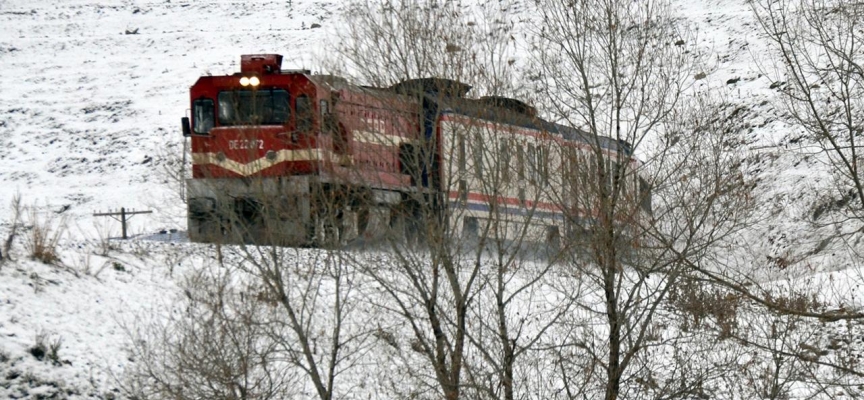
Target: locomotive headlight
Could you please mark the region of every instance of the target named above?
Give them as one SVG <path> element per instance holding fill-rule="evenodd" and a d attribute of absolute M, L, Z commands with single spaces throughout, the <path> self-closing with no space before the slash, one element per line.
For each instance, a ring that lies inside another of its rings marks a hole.
<path fill-rule="evenodd" d="M 250 78 L 249 79 L 249 84 L 254 87 L 257 87 L 260 83 L 260 79 L 254 76 Z"/>
<path fill-rule="evenodd" d="M 247 87 L 250 83 L 250 79 L 247 77 L 242 77 L 240 80 L 240 84 L 245 87 L 246 85 Z"/>

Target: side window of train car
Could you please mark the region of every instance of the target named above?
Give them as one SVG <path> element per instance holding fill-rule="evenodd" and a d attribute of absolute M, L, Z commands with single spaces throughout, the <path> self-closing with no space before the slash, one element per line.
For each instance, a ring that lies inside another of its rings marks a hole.
<path fill-rule="evenodd" d="M 562 166 L 564 166 L 565 174 L 565 178 L 563 183 L 567 194 L 570 201 L 576 204 L 580 182 L 578 178 L 579 170 L 577 149 L 570 147 L 565 147 L 563 154 Z"/>
<path fill-rule="evenodd" d="M 412 185 L 416 185 L 416 180 L 419 178 L 422 171 L 419 166 L 420 159 L 417 153 L 417 149 L 414 144 L 406 143 L 399 144 L 399 153 L 398 155 L 399 159 L 400 173 L 410 175 L 412 183 Z"/>
<path fill-rule="evenodd" d="M 460 176 L 466 172 L 466 147 L 464 135 L 460 132 L 456 132 L 457 138 L 457 165 Z"/>
<path fill-rule="evenodd" d="M 594 154 L 590 154 L 587 158 L 588 164 L 586 170 L 588 173 L 588 177 L 598 182 L 599 182 L 600 171 L 599 171 L 596 157 Z"/>
<path fill-rule="evenodd" d="M 605 182 L 606 188 L 606 193 L 611 196 L 613 192 L 616 188 L 613 185 L 615 171 L 613 168 L 615 163 L 611 161 L 611 156 L 607 156 L 609 157 L 604 158 L 604 166 L 606 174 L 606 178 Z"/>
<path fill-rule="evenodd" d="M 319 109 L 320 115 L 322 119 L 326 117 L 329 113 L 328 106 L 328 104 L 326 100 L 320 100 L 319 105 Z"/>
<path fill-rule="evenodd" d="M 651 186 L 649 182 L 642 178 L 639 178 L 639 184 L 640 206 L 645 212 L 649 214 L 653 214 L 651 194 Z"/>
<path fill-rule="evenodd" d="M 537 183 L 536 174 L 537 170 L 536 157 L 536 150 L 534 144 L 529 144 L 527 148 L 527 154 L 526 161 L 528 172 L 528 178 L 531 183 Z"/>
<path fill-rule="evenodd" d="M 519 181 L 523 181 L 525 178 L 525 156 L 524 147 L 516 143 L 517 153 L 517 176 Z"/>
<path fill-rule="evenodd" d="M 210 130 L 214 127 L 215 119 L 214 111 L 215 111 L 214 103 L 213 99 L 203 98 L 194 101 L 193 106 L 193 110 L 194 132 L 198 134 L 209 134 Z"/>
<path fill-rule="evenodd" d="M 473 151 L 475 174 L 478 179 L 482 179 L 483 173 L 483 150 L 482 136 L 479 132 L 475 132 L 473 136 L 474 142 L 473 146 Z"/>
<path fill-rule="evenodd" d="M 549 173 L 550 149 L 547 143 L 538 147 L 540 176 L 541 181 L 544 185 L 548 185 L 549 181 Z"/>
<path fill-rule="evenodd" d="M 312 129 L 313 115 L 312 105 L 308 96 L 304 95 L 299 95 L 296 100 L 297 129 L 299 131 L 308 131 Z"/>
<path fill-rule="evenodd" d="M 612 161 L 611 164 L 611 175 L 612 189 L 618 191 L 622 195 L 626 194 L 626 184 L 624 184 L 622 179 L 623 173 L 621 166 L 618 162 Z"/>
<path fill-rule="evenodd" d="M 338 129 L 335 117 L 330 111 L 330 106 L 327 100 L 319 100 L 319 108 L 320 120 L 322 124 L 322 133 L 325 134 L 332 133 L 330 132 L 336 133 Z M 337 137 L 340 135 L 336 135 Z"/>
<path fill-rule="evenodd" d="M 509 182 L 510 157 L 509 152 L 509 148 L 508 144 L 506 140 L 502 139 L 499 145 L 499 155 L 498 164 L 500 168 L 501 180 L 503 182 Z"/>

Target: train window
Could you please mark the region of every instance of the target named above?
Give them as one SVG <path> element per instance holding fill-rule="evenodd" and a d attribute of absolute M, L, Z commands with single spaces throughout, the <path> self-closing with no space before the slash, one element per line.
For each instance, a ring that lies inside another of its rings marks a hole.
<path fill-rule="evenodd" d="M 214 102 L 212 99 L 202 98 L 194 101 L 193 108 L 194 116 L 193 114 L 194 132 L 198 134 L 209 134 L 210 130 L 214 127 L 215 118 L 214 113 Z"/>
<path fill-rule="evenodd" d="M 286 123 L 290 117 L 289 96 L 287 91 L 275 89 L 253 91 L 249 90 L 227 91 L 220 92 L 218 96 L 218 111 L 220 124 L 225 126 L 238 125 L 280 125 Z"/>
<path fill-rule="evenodd" d="M 537 183 L 536 176 L 537 169 L 536 158 L 536 150 L 534 145 L 529 144 L 527 150 L 527 158 L 526 162 L 528 169 L 528 178 L 531 183 Z"/>
<path fill-rule="evenodd" d="M 612 160 L 611 165 L 611 176 L 612 186 L 613 190 L 620 192 L 622 194 L 626 194 L 626 184 L 622 184 L 623 171 L 620 164 Z"/>
<path fill-rule="evenodd" d="M 613 192 L 616 188 L 613 182 L 615 178 L 614 176 L 615 172 L 613 168 L 613 164 L 618 164 L 613 162 L 608 158 L 604 158 L 604 165 L 606 176 L 604 182 L 606 186 L 606 193 L 610 196 L 612 196 Z"/>
<path fill-rule="evenodd" d="M 463 221 L 463 231 L 464 235 L 467 240 L 476 240 L 479 235 L 479 220 L 475 217 L 465 217 Z"/>
<path fill-rule="evenodd" d="M 548 185 L 549 176 L 548 172 L 549 152 L 549 147 L 538 147 L 539 162 L 540 176 L 541 181 L 544 185 Z"/>
<path fill-rule="evenodd" d="M 564 181 L 565 189 L 569 191 L 568 197 L 574 205 L 578 201 L 579 179 L 579 172 L 578 153 L 576 149 L 572 148 L 566 148 L 564 154 L 565 160 L 562 161 L 562 165 L 566 168 L 566 172 Z"/>
<path fill-rule="evenodd" d="M 460 175 L 464 174 L 466 170 L 466 147 L 464 137 L 461 133 L 457 133 L 457 161 L 458 171 Z"/>
<path fill-rule="evenodd" d="M 501 179 L 503 183 L 509 181 L 509 147 L 506 141 L 502 140 L 499 144 L 499 158 L 498 163 L 501 169 Z"/>
<path fill-rule="evenodd" d="M 592 184 L 592 188 L 596 188 L 597 193 L 599 194 L 599 185 L 595 186 L 593 183 L 595 181 L 600 184 L 600 171 L 596 156 L 592 153 L 588 158 L 588 165 L 586 170 L 587 174 L 586 178 L 592 180 Z"/>
<path fill-rule="evenodd" d="M 326 100 L 320 100 L 319 107 L 319 111 L 322 118 L 327 116 L 328 112 L 328 104 Z"/>
<path fill-rule="evenodd" d="M 483 148 L 482 137 L 480 133 L 474 133 L 474 142 L 472 154 L 473 153 L 475 174 L 478 179 L 482 179 L 483 171 Z"/>
<path fill-rule="evenodd" d="M 398 153 L 399 161 L 400 173 L 410 175 L 412 185 L 416 185 L 417 181 L 420 177 L 422 171 L 419 164 L 420 162 L 417 150 L 413 144 L 404 143 L 399 145 L 399 155 Z"/>
<path fill-rule="evenodd" d="M 640 205 L 643 210 L 649 214 L 653 214 L 652 205 L 652 199 L 651 186 L 648 181 L 642 178 L 639 178 L 639 187 Z"/>
<path fill-rule="evenodd" d="M 525 161 L 524 146 L 517 146 L 517 172 L 518 180 L 523 181 L 525 178 Z"/>
<path fill-rule="evenodd" d="M 327 100 L 320 100 L 319 105 L 319 109 L 320 119 L 322 126 L 322 133 L 325 134 L 336 131 L 338 125 L 334 115 L 330 113 L 329 104 Z"/>
<path fill-rule="evenodd" d="M 308 131 L 312 129 L 313 115 L 312 104 L 308 96 L 304 95 L 299 95 L 296 100 L 297 124 L 297 131 Z"/>

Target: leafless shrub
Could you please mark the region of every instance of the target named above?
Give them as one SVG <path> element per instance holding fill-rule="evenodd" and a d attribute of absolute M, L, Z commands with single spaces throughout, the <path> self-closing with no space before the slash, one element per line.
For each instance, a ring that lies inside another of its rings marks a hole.
<path fill-rule="evenodd" d="M 792 290 L 788 291 L 778 291 L 770 291 L 764 295 L 766 301 L 772 307 L 785 313 L 816 314 L 823 312 L 827 309 L 827 305 L 823 301 L 818 298 L 818 294 L 801 291 Z M 824 319 L 828 320 L 832 320 L 830 311 L 824 315 Z M 837 313 L 842 316 L 842 311 Z"/>
<path fill-rule="evenodd" d="M 734 292 L 707 288 L 698 281 L 690 280 L 685 280 L 670 290 L 669 301 L 674 308 L 685 314 L 688 318 L 692 318 L 692 322 L 682 321 L 682 329 L 687 330 L 689 325 L 696 329 L 702 329 L 710 320 L 714 322 L 719 332 L 718 337 L 722 339 L 730 338 L 738 328 L 738 310 L 742 303 L 742 296 Z"/>
<path fill-rule="evenodd" d="M 395 335 L 391 332 L 379 327 L 372 333 L 375 338 L 384 342 L 395 349 L 399 349 L 400 347 Z"/>
<path fill-rule="evenodd" d="M 59 353 L 62 347 L 63 341 L 61 337 L 57 337 L 49 343 L 49 346 L 47 356 L 50 361 L 55 365 L 61 365 L 63 362 L 60 357 Z"/>
<path fill-rule="evenodd" d="M 111 230 L 109 224 L 94 223 L 94 227 L 96 234 L 95 242 L 97 250 L 97 255 L 103 256 L 107 256 L 110 252 L 119 249 L 111 241 Z"/>
<path fill-rule="evenodd" d="M 35 342 L 33 346 L 28 349 L 28 352 L 35 358 L 40 361 L 42 361 L 47 353 L 48 347 L 46 343 L 47 339 L 47 335 L 43 332 L 38 332 L 35 337 Z"/>
<path fill-rule="evenodd" d="M 20 194 L 16 194 L 13 198 L 11 203 L 12 219 L 10 223 L 10 230 L 3 243 L 2 250 L 0 253 L 0 265 L 5 261 L 11 260 L 11 253 L 13 244 L 18 232 L 21 227 L 23 208 Z"/>
<path fill-rule="evenodd" d="M 206 270 L 189 276 L 183 285 L 186 297 L 178 302 L 185 311 L 171 314 L 167 320 L 152 319 L 139 321 L 125 328 L 131 344 L 130 357 L 134 362 L 119 384 L 126 395 L 137 399 L 192 399 L 211 398 L 234 399 L 271 399 L 290 398 L 297 383 L 298 373 L 290 370 L 277 356 L 275 344 L 267 338 L 266 310 L 262 310 L 252 296 L 244 296 L 240 286 L 231 281 L 229 274 Z"/>
<path fill-rule="evenodd" d="M 92 274 L 92 270 L 91 253 L 83 253 L 85 254 L 80 254 L 75 258 L 73 260 L 71 267 L 74 271 L 88 276 Z"/>
<path fill-rule="evenodd" d="M 60 357 L 60 352 L 63 342 L 62 337 L 55 337 L 49 341 L 49 334 L 43 331 L 36 333 L 34 345 L 29 348 L 28 351 L 33 357 L 40 361 L 48 361 L 57 366 L 61 365 L 65 362 Z"/>
<path fill-rule="evenodd" d="M 25 248 L 32 259 L 40 261 L 47 264 L 57 264 L 60 260 L 57 250 L 58 245 L 65 231 L 65 218 L 62 217 L 58 218 L 49 214 L 41 215 L 34 207 L 30 207 L 29 212 L 29 230 L 25 238 Z"/>

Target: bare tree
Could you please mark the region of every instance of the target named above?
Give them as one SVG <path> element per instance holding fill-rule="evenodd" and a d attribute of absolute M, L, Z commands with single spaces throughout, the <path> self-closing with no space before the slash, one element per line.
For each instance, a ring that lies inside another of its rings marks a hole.
<path fill-rule="evenodd" d="M 698 386 L 729 389 L 715 394 L 719 397 L 742 397 L 785 398 L 793 387 L 817 396 L 856 393 L 848 383 L 859 378 L 860 371 L 848 363 L 845 354 L 852 350 L 838 338 L 858 330 L 859 311 L 842 305 L 850 299 L 829 280 L 809 276 L 814 272 L 805 259 L 767 258 L 753 249 L 752 239 L 740 231 L 744 223 L 753 223 L 751 185 L 741 159 L 734 154 L 738 126 L 729 103 L 700 104 L 701 98 L 687 97 L 687 101 L 669 109 L 653 128 L 655 134 L 618 136 L 643 147 L 647 158 L 642 170 L 653 184 L 653 214 L 650 224 L 641 223 L 649 245 L 661 253 L 638 251 L 624 265 L 637 265 L 637 270 L 652 265 L 666 265 L 661 271 L 670 282 L 668 295 L 674 309 L 680 307 L 682 285 L 695 279 L 703 306 L 688 309 L 696 324 L 687 323 L 688 329 L 715 330 L 719 339 L 732 342 L 751 353 L 725 376 L 701 381 Z M 855 69 L 848 64 L 861 52 L 843 46 L 853 46 L 854 6 L 840 3 L 765 2 L 753 6 L 781 59 L 780 70 L 787 77 L 776 79 L 790 115 L 821 145 L 837 174 L 842 200 L 832 204 L 849 212 L 852 219 L 858 219 L 854 124 L 857 96 L 851 94 L 858 85 L 847 72 Z M 591 53 L 598 48 L 628 49 L 610 34 L 598 44 L 581 39 L 571 52 L 584 62 L 573 69 L 594 72 L 580 75 L 584 90 L 572 103 L 587 102 L 585 115 L 593 115 L 591 101 L 596 99 L 608 122 L 598 124 L 606 129 L 638 126 L 638 119 L 625 111 L 644 102 L 643 93 L 652 93 L 644 110 L 655 110 L 669 98 L 641 86 L 616 92 L 616 82 L 643 75 L 630 69 L 616 74 L 614 66 L 641 65 L 645 75 L 655 74 L 655 83 L 675 74 L 662 72 L 670 63 L 608 61 L 613 53 Z M 606 18 L 572 18 L 579 21 L 602 21 L 607 31 L 639 32 L 639 26 L 665 26 L 661 24 L 627 24 L 607 11 Z M 603 99 L 615 99 L 618 94 L 637 93 L 636 102 L 604 107 Z M 643 349 L 624 347 L 620 371 L 626 371 L 627 357 L 651 354 Z M 683 44 L 689 41 L 671 34 L 640 36 Z M 615 377 L 609 373 L 615 357 L 607 363 L 597 362 L 607 374 L 606 396 Z M 646 382 L 645 375 L 630 374 L 630 385 Z M 596 125 L 575 111 L 589 131 Z M 594 70 L 582 67 L 599 60 L 600 66 Z M 613 354 L 615 346 L 610 344 L 612 351 L 593 356 L 597 359 Z M 623 108 L 628 119 L 619 119 L 614 115 Z M 663 44 L 657 42 L 650 53 L 657 55 Z M 567 83 L 555 79 L 551 72 L 547 78 L 559 85 Z M 591 76 L 611 84 L 592 83 Z M 660 264 L 660 253 L 672 257 Z M 694 132 L 703 143 L 692 142 Z M 609 319 L 610 330 L 614 331 L 614 321 Z M 609 342 L 617 339 L 610 331 Z M 572 37 L 592 37 L 588 33 Z M 649 52 L 633 52 L 641 57 Z"/>
<path fill-rule="evenodd" d="M 357 355 L 365 351 L 369 331 L 353 311 L 356 306 L 355 293 L 359 284 L 350 268 L 331 253 L 267 246 L 223 246 L 220 254 L 213 254 L 207 265 L 196 268 L 182 286 L 187 297 L 180 302 L 186 307 L 185 312 L 174 314 L 166 321 L 155 321 L 145 324 L 138 334 L 134 328 L 129 330 L 135 364 L 127 390 L 145 398 L 281 398 L 303 396 L 331 399 L 343 396 L 350 388 L 339 389 L 337 377 L 359 361 Z"/>
<path fill-rule="evenodd" d="M 864 123 L 861 112 L 864 89 L 864 54 L 860 50 L 864 37 L 861 32 L 862 10 L 858 2 L 844 0 L 786 0 L 772 2 L 754 1 L 750 2 L 755 16 L 767 38 L 777 62 L 772 86 L 778 88 L 781 95 L 779 99 L 797 127 L 819 144 L 836 177 L 837 194 L 855 218 L 860 219 L 864 187 L 859 138 Z"/>
<path fill-rule="evenodd" d="M 236 281 L 236 270 L 217 268 L 204 268 L 192 273 L 182 285 L 186 297 L 172 307 L 182 306 L 178 312 L 170 312 L 167 321 L 147 317 L 126 328 L 131 341 L 130 358 L 133 362 L 121 382 L 123 388 L 130 397 L 145 399 L 186 399 L 209 398 L 236 399 L 274 399 L 290 397 L 302 380 L 299 371 L 294 371 L 280 359 L 276 344 L 267 337 L 266 322 L 270 309 L 256 298 L 256 293 L 249 293 L 244 284 Z"/>
<path fill-rule="evenodd" d="M 336 60 L 324 60 L 327 67 L 344 76 L 355 77 L 359 82 L 373 86 L 384 87 L 410 79 L 433 77 L 450 79 L 471 85 L 490 95 L 513 88 L 512 67 L 517 61 L 513 20 L 505 13 L 512 5 L 508 2 L 472 7 L 446 1 L 390 0 L 379 1 L 351 1 L 346 10 L 348 32 L 340 36 Z"/>
<path fill-rule="evenodd" d="M 357 354 L 364 352 L 369 335 L 369 329 L 364 322 L 363 316 L 358 316 L 355 311 L 358 301 L 358 293 L 362 280 L 358 279 L 358 273 L 337 254 L 326 251 L 315 254 L 273 246 L 262 247 L 252 246 L 240 246 L 239 268 L 255 278 L 262 288 L 258 295 L 260 299 L 273 305 L 275 313 L 267 328 L 270 339 L 278 346 L 278 353 L 306 374 L 320 399 L 332 399 L 338 397 L 337 378 L 341 372 L 348 371 L 358 362 Z"/>
<path fill-rule="evenodd" d="M 582 235 L 568 235 L 569 247 L 578 250 L 569 267 L 582 273 L 583 297 L 574 300 L 578 311 L 566 320 L 570 330 L 558 335 L 559 374 L 566 397 L 656 397 L 661 398 L 694 396 L 704 392 L 707 378 L 719 376 L 717 367 L 687 368 L 654 357 L 656 351 L 687 345 L 692 336 L 664 323 L 670 295 L 682 279 L 734 233 L 741 229 L 751 208 L 746 183 L 738 166 L 741 162 L 727 150 L 725 119 L 716 115 L 714 98 L 689 91 L 700 60 L 687 28 L 679 24 L 666 1 L 631 2 L 614 0 L 573 2 L 552 0 L 539 2 L 542 19 L 535 48 L 540 79 L 555 117 L 583 130 L 589 144 L 568 156 L 568 188 L 559 195 Z"/>
<path fill-rule="evenodd" d="M 428 136 L 413 152 L 412 161 L 431 168 L 411 170 L 412 181 L 426 183 L 429 189 L 410 194 L 406 207 L 390 212 L 392 226 L 409 225 L 403 236 L 400 228 L 388 245 L 390 252 L 380 260 L 358 259 L 366 274 L 376 281 L 382 295 L 373 300 L 380 308 L 391 310 L 405 325 L 387 328 L 410 335 L 410 348 L 420 356 L 402 353 L 398 357 L 410 366 L 409 376 L 418 380 L 411 390 L 432 390 L 447 398 L 473 397 L 510 399 L 540 393 L 544 384 L 534 378 L 525 360 L 530 357 L 543 358 L 535 347 L 551 326 L 568 310 L 566 303 L 549 302 L 548 293 L 557 289 L 550 280 L 557 253 L 535 258 L 538 245 L 550 238 L 552 223 L 543 219 L 537 205 L 552 201 L 543 189 L 554 166 L 546 163 L 543 182 L 536 157 L 529 161 L 522 149 L 550 148 L 549 139 L 538 139 L 516 131 L 541 129 L 543 135 L 552 135 L 530 105 L 504 98 L 520 90 L 513 82 L 516 66 L 514 22 L 506 15 L 507 2 L 469 8 L 447 1 L 389 1 L 381 3 L 357 3 L 349 8 L 349 34 L 343 38 L 338 60 L 347 63 L 338 69 L 381 88 L 404 82 L 418 82 L 393 86 L 409 101 L 423 106 L 430 114 L 417 116 L 416 126 L 440 130 L 441 134 Z M 473 93 L 494 97 L 483 98 L 464 96 L 473 85 Z M 520 206 L 508 205 L 507 198 L 520 199 Z M 522 216 L 513 213 L 518 207 Z"/>

